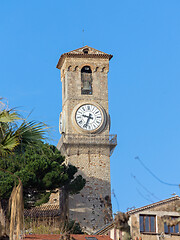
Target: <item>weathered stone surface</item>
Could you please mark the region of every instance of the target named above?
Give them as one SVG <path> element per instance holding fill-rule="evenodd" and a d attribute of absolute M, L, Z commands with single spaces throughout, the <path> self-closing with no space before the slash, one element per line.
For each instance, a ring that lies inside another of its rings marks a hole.
<path fill-rule="evenodd" d="M 167 239 L 180 240 L 180 234 L 178 233 L 165 234 L 164 223 L 164 216 L 175 217 L 180 217 L 180 213 L 179 209 L 180 203 L 180 199 L 177 195 L 177 197 L 172 198 L 152 204 L 141 208 L 130 211 L 129 212 L 130 217 L 129 222 L 130 227 L 131 231 L 131 235 L 132 239 L 136 239 L 139 240 L 139 239 L 146 240 L 152 240 Z M 154 233 L 150 232 L 140 232 L 140 215 L 148 215 L 155 216 L 155 231 Z"/>
<path fill-rule="evenodd" d="M 63 136 L 56 147 L 66 156 L 66 163 L 70 163 L 74 165 L 79 169 L 78 174 L 81 174 L 86 180 L 86 187 L 77 195 L 69 197 L 69 218 L 79 221 L 86 232 L 91 233 L 100 228 L 111 219 L 112 215 L 111 204 L 110 164 L 110 155 L 109 130 L 110 126 L 108 104 L 108 87 L 107 76 L 109 69 L 109 60 L 112 56 L 96 50 L 89 48 L 90 57 L 87 53 L 84 57 L 77 55 L 83 53 L 83 47 L 74 52 L 69 52 L 72 54 L 63 56 L 63 61 L 58 65 L 61 69 L 62 93 L 62 100 L 63 126 L 64 131 Z M 83 104 L 85 103 L 90 103 L 96 105 L 101 106 L 106 115 L 106 123 L 102 131 L 93 135 L 93 141 L 85 132 L 81 132 L 76 127 L 74 123 L 74 109 L 79 104 Z M 85 66 L 90 66 L 92 73 L 92 95 L 81 95 L 81 69 Z M 83 135 L 84 137 L 84 141 L 82 141 Z"/>

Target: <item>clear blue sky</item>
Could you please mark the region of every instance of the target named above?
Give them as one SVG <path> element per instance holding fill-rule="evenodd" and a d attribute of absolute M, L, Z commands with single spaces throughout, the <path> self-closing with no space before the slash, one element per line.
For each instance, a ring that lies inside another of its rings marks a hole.
<path fill-rule="evenodd" d="M 112 123 L 111 133 L 118 133 L 118 145 L 111 159 L 111 173 L 112 185 L 118 201 L 112 196 L 114 213 L 118 210 L 123 211 L 133 206 L 140 207 L 155 201 L 170 197 L 173 192 L 179 193 L 179 187 L 162 184 L 154 178 L 134 157 L 139 156 L 145 165 L 164 182 L 180 184 L 180 38 L 180 0 L 114 0 L 110 1 L 104 0 L 75 0 L 64 1 L 56 0 L 33 0 L 29 1 L 19 0 L 0 0 L 0 96 L 7 98 L 11 107 L 18 107 L 26 116 L 33 109 L 30 119 L 44 121 L 53 128 L 51 134 L 52 142 L 56 145 L 60 137 L 58 130 L 58 120 L 61 109 L 61 90 L 60 73 L 56 65 L 61 54 L 80 47 L 84 44 L 114 55 L 110 62 L 109 83 L 109 105 Z M 85 28 L 84 37 L 82 32 Z M 137 176 L 135 180 L 132 176 Z"/>

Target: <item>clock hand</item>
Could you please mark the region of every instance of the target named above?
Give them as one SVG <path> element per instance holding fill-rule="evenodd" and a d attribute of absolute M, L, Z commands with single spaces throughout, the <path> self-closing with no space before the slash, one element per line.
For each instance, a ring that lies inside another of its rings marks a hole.
<path fill-rule="evenodd" d="M 87 127 L 88 124 L 90 119 L 93 119 L 91 113 L 89 113 L 89 115 L 85 125 Z"/>
<path fill-rule="evenodd" d="M 81 116 L 89 118 L 89 116 L 83 115 Z"/>

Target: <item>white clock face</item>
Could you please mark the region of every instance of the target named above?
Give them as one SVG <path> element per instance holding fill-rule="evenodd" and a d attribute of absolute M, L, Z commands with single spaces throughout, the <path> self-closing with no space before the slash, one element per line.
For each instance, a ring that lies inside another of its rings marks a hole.
<path fill-rule="evenodd" d="M 80 127 L 85 130 L 90 131 L 91 131 L 95 130 L 101 126 L 103 119 L 102 113 L 100 109 L 97 107 L 91 104 L 85 104 L 81 106 L 77 109 L 75 116 L 76 122 L 78 125 Z"/>

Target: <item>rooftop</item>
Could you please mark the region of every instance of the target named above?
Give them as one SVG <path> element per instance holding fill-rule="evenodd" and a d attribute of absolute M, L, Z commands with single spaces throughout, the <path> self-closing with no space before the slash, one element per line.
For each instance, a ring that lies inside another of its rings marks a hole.
<path fill-rule="evenodd" d="M 67 236 L 65 236 L 58 234 L 34 234 L 36 235 L 32 234 L 34 235 L 26 235 L 24 239 L 26 240 L 30 240 L 34 239 L 39 240 L 56 240 L 65 239 L 67 240 Z M 71 240 L 110 240 L 112 239 L 108 236 L 102 235 L 93 235 L 77 234 L 71 234 L 70 237 Z"/>
<path fill-rule="evenodd" d="M 110 54 L 108 54 L 93 48 L 86 45 L 87 46 L 82 47 L 72 51 L 65 53 L 61 55 L 57 65 L 56 67 L 59 69 L 61 69 L 62 66 L 65 59 L 66 58 L 70 58 L 68 57 L 75 58 L 101 58 L 108 59 L 110 60 L 113 56 Z"/>
<path fill-rule="evenodd" d="M 165 204 L 172 201 L 180 200 L 180 198 L 177 194 L 176 196 L 163 200 L 147 205 L 142 207 L 131 210 L 126 213 L 130 215 L 132 214 L 143 210 L 144 210 L 155 207 L 160 205 Z"/>

